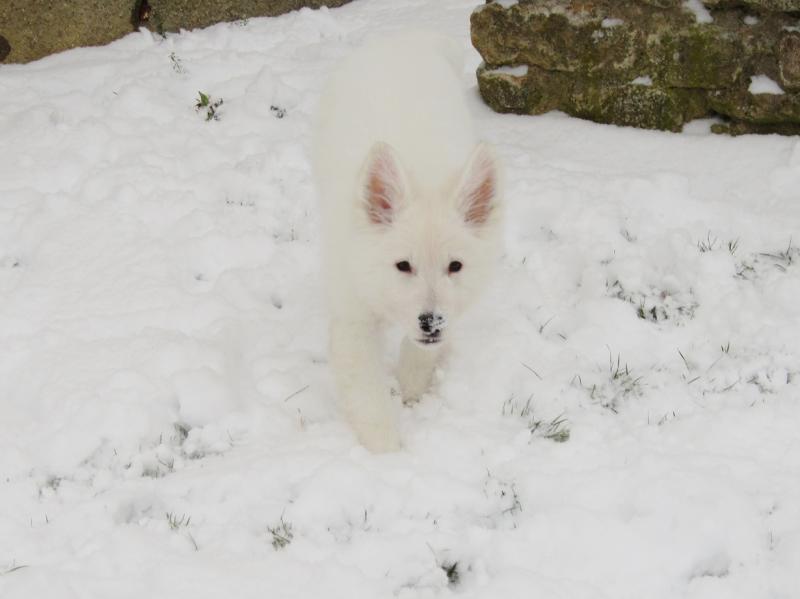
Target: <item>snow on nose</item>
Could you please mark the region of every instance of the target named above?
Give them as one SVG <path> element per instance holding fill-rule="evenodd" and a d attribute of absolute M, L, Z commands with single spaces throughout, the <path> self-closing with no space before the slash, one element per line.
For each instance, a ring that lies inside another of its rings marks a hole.
<path fill-rule="evenodd" d="M 443 315 L 431 312 L 426 312 L 418 316 L 420 328 L 425 335 L 431 337 L 436 337 L 440 335 L 442 330 L 446 327 L 446 320 Z"/>

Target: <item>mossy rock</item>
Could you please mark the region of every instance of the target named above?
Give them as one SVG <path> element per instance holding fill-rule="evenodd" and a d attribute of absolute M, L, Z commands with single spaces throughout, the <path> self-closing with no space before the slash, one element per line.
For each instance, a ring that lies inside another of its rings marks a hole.
<path fill-rule="evenodd" d="M 59 51 L 80 46 L 103 45 L 133 31 L 134 2 L 126 0 L 5 0 L 0 3 L 0 62 L 29 62 Z"/>
<path fill-rule="evenodd" d="M 212 2 L 208 0 L 203 1 L 193 0 L 148 0 L 145 10 L 141 11 L 141 24 L 157 32 L 174 32 L 183 29 L 188 30 L 206 27 L 219 22 L 234 21 L 263 16 L 275 16 L 305 7 L 313 8 L 341 6 L 351 0 L 219 0 Z"/>
<path fill-rule="evenodd" d="M 106 44 L 144 26 L 159 32 L 174 31 L 208 26 L 215 23 L 260 16 L 274 16 L 304 7 L 339 6 L 352 0 L 0 0 L 0 63 L 24 63 L 74 47 Z"/>
<path fill-rule="evenodd" d="M 569 114 L 600 122 L 612 122 L 619 125 L 650 129 L 680 131 L 685 122 L 702 115 L 698 113 L 702 104 L 695 90 L 675 90 L 652 85 L 632 84 L 616 86 L 600 86 L 584 83 L 575 89 L 569 101 Z"/>
<path fill-rule="evenodd" d="M 585 74 L 602 69 L 616 72 L 621 79 L 633 72 L 635 51 L 641 44 L 638 31 L 630 28 L 603 27 L 603 16 L 592 13 L 584 13 L 578 18 L 556 10 L 553 2 L 531 3 L 522 2 L 507 8 L 498 3 L 488 4 L 477 9 L 471 19 L 473 45 L 478 48 L 486 63 L 492 65 L 525 64 L 550 70 Z"/>
<path fill-rule="evenodd" d="M 800 33 L 793 29 L 800 11 L 800 2 L 784 2 L 777 13 L 776 2 L 736 1 L 704 2 L 712 11 L 710 18 L 698 18 L 682 0 L 641 0 L 632 3 L 613 0 L 521 0 L 512 6 L 490 1 L 474 10 L 471 20 L 472 40 L 485 62 L 478 71 L 479 89 L 484 100 L 496 111 L 538 114 L 555 109 L 600 122 L 677 131 L 689 120 L 720 114 L 732 122 L 751 123 L 753 131 L 792 131 L 800 118 Z M 786 94 L 764 98 L 748 93 L 750 78 L 761 74 L 781 84 Z M 745 130 L 727 125 L 730 132 Z M 529 68 L 523 77 L 521 67 Z"/>
<path fill-rule="evenodd" d="M 648 56 L 652 61 L 654 77 L 671 87 L 713 89 L 721 88 L 733 85 L 741 75 L 743 66 L 748 58 L 748 49 L 739 37 L 718 27 L 692 24 L 684 29 L 675 31 L 668 28 L 661 31 L 657 43 L 648 45 Z"/>
<path fill-rule="evenodd" d="M 778 45 L 778 65 L 780 81 L 785 90 L 800 91 L 800 32 L 794 31 L 784 33 Z"/>
<path fill-rule="evenodd" d="M 791 123 L 775 124 L 757 124 L 740 121 L 732 121 L 714 124 L 711 127 L 712 132 L 720 134 L 726 134 L 735 136 L 747 134 L 767 134 L 790 135 L 800 135 L 800 125 Z"/>
<path fill-rule="evenodd" d="M 703 4 L 712 9 L 720 9 L 741 8 L 752 12 L 755 14 L 760 14 L 776 12 L 782 12 L 800 14 L 800 0 L 703 0 Z"/>
<path fill-rule="evenodd" d="M 506 72 L 489 70 L 484 63 L 478 70 L 478 81 L 480 94 L 496 112 L 506 113 L 540 114 L 557 108 L 559 101 L 549 103 L 545 100 L 531 104 L 529 100 L 529 93 L 530 89 L 527 76 L 516 76 Z M 553 88 L 543 86 L 539 88 L 545 91 Z"/>
<path fill-rule="evenodd" d="M 754 95 L 745 88 L 737 90 L 732 89 L 720 90 L 708 95 L 711 108 L 717 113 L 725 115 L 735 120 L 749 123 L 755 125 L 772 125 L 789 124 L 800 125 L 800 94 L 771 94 L 763 93 Z"/>
<path fill-rule="evenodd" d="M 491 69 L 482 64 L 478 74 L 479 89 L 482 96 L 493 109 L 499 112 L 510 112 L 526 114 L 540 114 L 558 109 L 578 117 L 596 121 L 643 128 L 679 131 L 687 120 L 704 116 L 706 109 L 702 93 L 692 89 L 666 89 L 653 85 L 633 83 L 599 85 L 591 79 L 576 79 L 568 74 L 549 71 L 537 68 L 529 68 L 527 73 L 516 75 L 506 69 Z"/>

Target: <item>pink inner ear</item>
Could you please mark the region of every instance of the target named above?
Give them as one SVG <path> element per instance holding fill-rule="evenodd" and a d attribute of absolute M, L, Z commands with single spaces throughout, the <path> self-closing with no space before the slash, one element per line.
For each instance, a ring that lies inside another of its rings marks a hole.
<path fill-rule="evenodd" d="M 370 219 L 373 223 L 378 224 L 391 221 L 392 204 L 389 198 L 391 193 L 382 173 L 374 169 L 369 175 L 367 186 L 367 191 L 368 213 Z"/>
<path fill-rule="evenodd" d="M 474 190 L 470 193 L 468 201 L 468 208 L 464 219 L 469 223 L 483 224 L 487 221 L 491 212 L 492 204 L 492 200 L 495 195 L 496 186 L 493 171 L 488 171 L 485 175 L 483 179 Z"/>
<path fill-rule="evenodd" d="M 391 151 L 390 147 L 384 144 L 378 144 L 373 148 L 369 161 L 364 189 L 368 217 L 373 224 L 390 224 L 393 219 L 393 214 L 402 193 L 401 175 Z"/>
<path fill-rule="evenodd" d="M 485 147 L 479 147 L 477 154 L 470 164 L 463 187 L 464 216 L 466 223 L 482 225 L 487 222 L 492 210 L 494 200 L 497 193 L 497 183 L 494 160 Z"/>

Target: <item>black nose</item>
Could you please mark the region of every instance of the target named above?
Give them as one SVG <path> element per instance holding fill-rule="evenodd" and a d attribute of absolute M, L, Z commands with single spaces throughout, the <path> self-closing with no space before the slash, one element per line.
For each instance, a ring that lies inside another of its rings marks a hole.
<path fill-rule="evenodd" d="M 442 316 L 431 312 L 427 312 L 420 315 L 418 317 L 420 329 L 427 335 L 432 336 L 438 336 L 441 332 L 442 325 L 444 320 Z"/>

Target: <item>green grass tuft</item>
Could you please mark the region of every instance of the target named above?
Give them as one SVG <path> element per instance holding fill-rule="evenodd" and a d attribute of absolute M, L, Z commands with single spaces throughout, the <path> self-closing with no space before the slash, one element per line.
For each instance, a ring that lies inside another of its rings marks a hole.
<path fill-rule="evenodd" d="M 284 520 L 282 515 L 278 524 L 273 527 L 268 527 L 268 531 L 272 537 L 272 546 L 276 551 L 284 548 L 292 542 L 294 535 L 291 523 Z"/>

